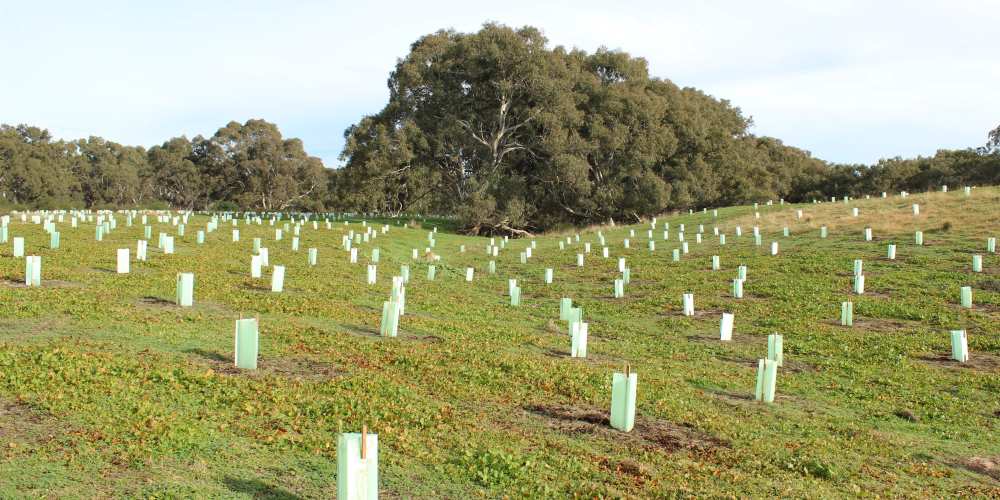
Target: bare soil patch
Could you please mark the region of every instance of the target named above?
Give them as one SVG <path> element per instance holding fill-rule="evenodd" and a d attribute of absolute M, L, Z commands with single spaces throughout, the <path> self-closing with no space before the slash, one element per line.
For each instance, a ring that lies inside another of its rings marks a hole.
<path fill-rule="evenodd" d="M 1000 481 L 1000 456 L 992 457 L 972 457 L 963 460 L 958 463 L 959 466 L 973 472 L 980 474 L 985 475 L 994 479 Z"/>
<path fill-rule="evenodd" d="M 43 277 L 40 288 L 79 288 L 85 286 L 81 283 L 55 279 L 46 279 Z M 37 288 L 35 287 L 28 287 L 23 280 L 13 279 L 14 280 L 9 279 L 0 281 L 1 284 L 10 288 Z"/>
<path fill-rule="evenodd" d="M 659 316 L 669 317 L 673 317 L 697 319 L 713 319 L 720 320 L 723 312 L 729 312 L 716 308 L 709 308 L 699 309 L 696 304 L 694 314 L 691 316 L 685 316 L 683 313 L 683 308 L 679 303 L 676 309 L 661 312 Z"/>
<path fill-rule="evenodd" d="M 26 404 L 16 401 L 0 399 L 0 446 L 6 446 L 14 450 L 20 445 L 34 445 L 43 444 L 54 439 L 64 432 L 63 428 L 52 418 L 33 410 Z"/>
<path fill-rule="evenodd" d="M 612 428 L 610 424 L 608 411 L 585 407 L 566 405 L 542 405 L 528 405 L 523 409 L 530 414 L 545 419 L 549 427 L 566 433 L 589 434 L 616 441 L 624 441 L 633 445 L 670 452 L 685 450 L 703 453 L 711 452 L 721 448 L 730 448 L 730 443 L 698 430 L 687 424 L 677 424 L 664 420 L 637 415 L 634 428 L 631 432 L 625 433 Z"/>
<path fill-rule="evenodd" d="M 259 358 L 257 370 L 248 370 L 237 368 L 230 356 L 218 353 L 199 350 L 192 350 L 188 352 L 201 356 L 204 363 L 208 364 L 213 371 L 228 376 L 241 376 L 260 377 L 269 375 L 292 379 L 315 381 L 331 380 L 344 374 L 342 370 L 329 363 L 300 358 Z"/>
<path fill-rule="evenodd" d="M 754 343 L 759 341 L 762 337 L 743 334 L 732 333 L 732 340 L 724 341 L 720 340 L 720 331 L 713 331 L 711 332 L 691 334 L 686 337 L 688 341 L 692 342 L 722 346 L 746 345 Z"/>
<path fill-rule="evenodd" d="M 947 354 L 933 354 L 916 357 L 920 360 L 931 365 L 955 369 L 964 369 L 994 373 L 1000 372 L 1000 357 L 986 353 L 969 352 L 969 361 L 962 363 L 954 360 Z"/>

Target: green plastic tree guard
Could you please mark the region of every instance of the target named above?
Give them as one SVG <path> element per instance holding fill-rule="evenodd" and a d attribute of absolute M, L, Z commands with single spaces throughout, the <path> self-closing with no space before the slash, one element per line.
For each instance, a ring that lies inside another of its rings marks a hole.
<path fill-rule="evenodd" d="M 380 332 L 382 336 L 394 337 L 398 336 L 399 303 L 393 300 L 383 302 L 382 320 L 380 324 Z"/>
<path fill-rule="evenodd" d="M 130 251 L 127 247 L 123 249 L 118 249 L 116 257 L 116 272 L 119 274 L 128 274 L 130 271 Z"/>
<path fill-rule="evenodd" d="M 987 240 L 987 252 L 990 253 L 996 253 L 996 246 L 997 239 L 994 237 L 989 237 Z"/>
<path fill-rule="evenodd" d="M 681 253 L 681 249 L 675 248 L 672 251 L 672 261 L 677 262 L 680 260 Z"/>
<path fill-rule="evenodd" d="M 734 315 L 731 313 L 723 313 L 720 324 L 720 341 L 731 341 L 734 325 Z"/>
<path fill-rule="evenodd" d="M 683 314 L 686 316 L 694 316 L 694 302 L 693 293 L 683 293 L 682 296 L 682 300 Z"/>
<path fill-rule="evenodd" d="M 544 280 L 545 284 L 552 284 L 554 271 L 552 268 L 546 268 L 544 274 Z"/>
<path fill-rule="evenodd" d="M 520 304 L 521 289 L 515 285 L 510 291 L 510 302 L 511 306 L 519 306 Z"/>
<path fill-rule="evenodd" d="M 853 326 L 853 303 L 850 301 L 842 302 L 841 315 L 841 326 Z"/>
<path fill-rule="evenodd" d="M 41 256 L 27 256 L 25 260 L 25 282 L 26 286 L 37 287 L 41 286 Z"/>
<path fill-rule="evenodd" d="M 737 270 L 738 272 L 738 279 L 742 280 L 746 280 L 747 279 L 747 275 L 748 269 L 746 265 L 740 265 Z"/>
<path fill-rule="evenodd" d="M 571 307 L 567 314 L 567 321 L 571 322 L 574 321 L 583 321 L 583 311 L 582 307 Z"/>
<path fill-rule="evenodd" d="M 732 297 L 738 299 L 743 298 L 743 286 L 744 280 L 739 278 L 735 278 L 732 283 Z"/>
<path fill-rule="evenodd" d="M 263 259 L 262 255 L 251 255 L 251 278 L 262 278 Z"/>
<path fill-rule="evenodd" d="M 776 362 L 778 366 L 783 366 L 783 336 L 779 334 L 772 334 L 768 336 L 768 352 L 767 359 Z"/>
<path fill-rule="evenodd" d="M 923 232 L 921 231 L 916 231 L 915 234 L 915 244 L 919 246 L 923 246 Z"/>
<path fill-rule="evenodd" d="M 622 279 L 615 279 L 613 289 L 613 298 L 622 298 L 624 295 L 624 283 Z"/>
<path fill-rule="evenodd" d="M 865 276 L 860 274 L 854 276 L 853 281 L 853 290 L 855 294 L 860 295 L 864 295 L 865 285 Z"/>
<path fill-rule="evenodd" d="M 890 260 L 895 260 L 896 258 L 896 252 L 897 248 L 895 244 L 889 244 L 888 247 L 887 254 L 887 258 Z"/>
<path fill-rule="evenodd" d="M 435 278 L 436 272 L 436 266 L 432 265 L 428 265 L 427 275 L 427 279 L 432 282 Z"/>
<path fill-rule="evenodd" d="M 755 400 L 773 404 L 775 395 L 777 369 L 779 364 L 773 360 L 759 359 L 755 396 Z"/>
<path fill-rule="evenodd" d="M 362 433 L 341 433 L 338 439 L 338 453 L 337 500 L 378 500 L 378 443 L 377 434 L 366 433 L 363 429 Z"/>
<path fill-rule="evenodd" d="M 720 257 L 717 255 L 713 255 L 711 258 L 711 268 L 713 271 L 721 269 L 720 268 Z"/>
<path fill-rule="evenodd" d="M 50 240 L 49 245 L 50 249 L 59 249 L 60 245 L 60 233 L 54 230 L 50 235 Z"/>
<path fill-rule="evenodd" d="M 971 286 L 963 286 L 960 290 L 960 300 L 962 308 L 972 308 L 972 291 Z"/>
<path fill-rule="evenodd" d="M 308 258 L 307 256 L 309 266 L 316 266 L 318 261 L 318 248 L 309 248 L 307 252 L 308 252 Z"/>
<path fill-rule="evenodd" d="M 238 319 L 235 324 L 234 347 L 234 360 L 236 368 L 245 369 L 257 369 L 259 342 L 259 333 L 258 320 L 255 318 L 247 318 L 243 319 Z"/>
<path fill-rule="evenodd" d="M 614 372 L 612 382 L 612 399 L 610 421 L 612 427 L 624 432 L 629 432 L 634 428 L 637 393 L 637 373 L 631 372 L 627 366 L 624 373 Z"/>
<path fill-rule="evenodd" d="M 972 271 L 978 273 L 982 273 L 982 256 L 977 254 L 978 255 L 973 255 L 972 260 Z"/>
<path fill-rule="evenodd" d="M 147 256 L 148 242 L 144 240 L 137 240 L 137 248 L 136 257 L 137 261 L 147 261 Z"/>
<path fill-rule="evenodd" d="M 561 298 L 560 303 L 560 315 L 559 317 L 561 321 L 567 321 L 569 318 L 569 312 L 572 307 L 572 300 L 569 298 Z"/>
<path fill-rule="evenodd" d="M 272 269 L 271 291 L 275 293 L 279 293 L 283 291 L 284 278 L 285 272 L 285 267 L 280 265 L 275 265 Z"/>
<path fill-rule="evenodd" d="M 588 323 L 576 321 L 570 323 L 571 349 L 571 357 L 587 358 L 588 327 Z"/>
<path fill-rule="evenodd" d="M 967 334 L 965 330 L 954 330 L 950 332 L 952 352 L 952 359 L 962 363 L 968 362 L 969 358 Z"/>
<path fill-rule="evenodd" d="M 193 304 L 194 273 L 178 273 L 177 278 L 176 302 L 178 306 L 185 307 L 191 307 Z"/>
<path fill-rule="evenodd" d="M 828 230 L 827 226 L 821 226 L 820 231 L 820 237 L 825 239 L 828 235 Z"/>

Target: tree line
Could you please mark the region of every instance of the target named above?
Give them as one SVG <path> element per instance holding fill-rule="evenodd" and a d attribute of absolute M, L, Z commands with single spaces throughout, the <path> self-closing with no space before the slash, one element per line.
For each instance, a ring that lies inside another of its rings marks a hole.
<path fill-rule="evenodd" d="M 96 137 L 71 141 L 54 140 L 48 131 L 37 127 L 0 125 L 0 202 L 13 207 L 32 208 L 96 208 L 155 207 L 196 210 L 211 209 L 229 210 L 302 211 L 322 210 L 328 202 L 328 188 L 332 174 L 318 158 L 307 155 L 300 139 L 284 139 L 276 125 L 260 120 L 250 120 L 243 124 L 231 122 L 210 137 L 174 138 L 148 149 L 122 145 Z"/>
<path fill-rule="evenodd" d="M 751 135 L 752 119 L 728 101 L 649 75 L 646 60 L 603 48 L 593 53 L 551 46 L 538 29 L 487 24 L 477 33 L 440 31 L 418 39 L 388 77 L 389 101 L 378 113 L 364 117 L 344 133 L 343 168 L 326 170 L 320 160 L 307 155 L 300 140 L 283 138 L 275 125 L 259 120 L 228 124 L 211 137 L 175 138 L 147 150 L 94 138 L 75 141 L 54 141 L 45 130 L 24 126 L 0 128 L 0 201 L 19 207 L 93 207 L 160 206 L 188 209 L 378 212 L 387 215 L 414 213 L 455 215 L 468 233 L 519 235 L 565 225 L 582 225 L 609 220 L 632 221 L 671 210 L 720 206 L 782 198 L 791 202 L 898 190 L 919 191 L 942 185 L 1000 184 L 1000 127 L 990 133 L 987 146 L 938 152 L 934 157 L 884 159 L 872 166 L 831 164 L 773 138 Z"/>

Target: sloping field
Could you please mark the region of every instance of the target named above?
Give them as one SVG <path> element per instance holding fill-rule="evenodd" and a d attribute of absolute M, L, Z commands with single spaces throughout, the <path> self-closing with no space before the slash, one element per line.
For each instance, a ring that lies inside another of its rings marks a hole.
<path fill-rule="evenodd" d="M 196 244 L 210 217 L 192 214 L 184 234 L 150 214 L 149 261 L 134 261 L 136 242 L 145 235 L 138 214 L 130 228 L 123 213 L 115 214 L 117 228 L 96 242 L 94 222 L 56 223 L 62 246 L 54 251 L 42 226 L 12 214 L 8 238 L 25 237 L 25 254 L 42 256 L 42 286 L 24 286 L 25 259 L 13 257 L 11 240 L 0 246 L 0 497 L 200 497 L 328 498 L 336 496 L 338 432 L 377 432 L 383 498 L 731 496 L 1000 496 L 1000 255 L 987 252 L 987 238 L 1000 236 L 1000 188 L 977 188 L 968 198 L 962 191 L 816 204 L 749 207 L 659 217 L 652 232 L 655 250 L 648 249 L 650 224 L 598 228 L 540 236 L 526 265 L 519 259 L 532 240 L 510 240 L 494 259 L 485 253 L 491 240 L 447 234 L 445 221 L 368 221 L 379 237 L 358 245 L 358 262 L 351 264 L 342 240 L 347 231 L 366 232 L 360 219 L 302 224 L 299 251 L 292 251 L 292 228 L 276 240 L 288 217 L 273 224 L 238 222 L 242 240 L 233 243 L 229 220 Z M 608 426 L 612 377 L 627 364 L 639 375 L 636 427 L 626 434 Z M 773 405 L 754 401 L 757 365 L 773 332 L 784 336 L 784 357 Z M 233 323 L 241 316 L 260 316 L 259 370 L 233 367 Z M 382 305 L 402 264 L 411 272 L 398 338 L 379 336 Z M 590 331 L 587 358 L 571 358 L 567 323 L 558 319 L 563 296 L 581 306 Z M 269 263 L 287 266 L 283 293 L 270 292 L 270 269 L 259 279 L 249 277 L 254 237 L 269 249 Z M 175 279 L 178 272 L 195 273 L 194 307 L 175 306 Z M 969 362 L 952 361 L 950 329 L 968 332 Z M 428 281 L 427 235 L 436 224 L 436 278 Z M 631 273 L 622 298 L 612 297 L 621 256 Z M 722 312 L 736 316 L 732 341 L 718 340 Z M 116 249 L 131 248 L 131 273 L 116 274 Z M 165 255 L 155 248 L 160 231 L 175 236 L 176 254 Z M 864 294 L 851 293 L 855 259 L 863 259 Z M 739 264 L 747 267 L 743 299 L 731 295 Z M 841 302 L 853 301 L 854 326 L 840 326 Z M 506 291 L 513 277 L 522 289 L 521 305 L 511 306 Z M 378 247 L 377 284 L 366 285 L 366 268 Z M 690 252 L 673 261 L 682 223 Z M 683 293 L 694 293 L 695 314 L 682 314 Z M 962 286 L 972 287 L 972 308 L 959 306 Z M 307 248 L 318 249 L 317 266 L 308 266 Z M 982 255 L 982 273 L 971 271 L 975 254 Z M 603 259 L 598 230 L 606 240 L 610 256 Z M 886 258 L 889 243 L 898 245 L 895 260 Z M 545 268 L 553 268 L 553 284 L 544 283 Z M 711 270 L 712 255 L 719 255 L 720 270 Z M 914 231 L 923 231 L 923 245 L 916 246 Z M 722 247 L 714 227 L 728 239 Z"/>

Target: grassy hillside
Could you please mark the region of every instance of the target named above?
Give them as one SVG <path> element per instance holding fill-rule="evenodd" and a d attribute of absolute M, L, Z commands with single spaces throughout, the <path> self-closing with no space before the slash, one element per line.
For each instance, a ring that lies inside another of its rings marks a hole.
<path fill-rule="evenodd" d="M 291 251 L 291 233 L 274 242 L 275 226 L 240 224 L 241 241 L 233 244 L 228 222 L 196 244 L 208 218 L 194 215 L 172 256 L 155 250 L 157 232 L 177 233 L 170 224 L 154 224 L 149 262 L 133 262 L 131 275 L 115 275 L 115 248 L 134 248 L 144 229 L 117 216 L 119 228 L 97 243 L 93 224 L 59 224 L 63 248 L 50 251 L 43 227 L 12 218 L 9 235 L 26 237 L 27 254 L 43 256 L 42 288 L 23 287 L 24 260 L 12 258 L 10 242 L 0 250 L 0 497 L 335 497 L 337 433 L 367 427 L 379 435 L 382 488 L 384 497 L 747 496 L 1000 496 L 1000 468 L 990 469 L 1000 450 L 1000 256 L 986 253 L 987 236 L 1000 236 L 1000 188 L 979 188 L 968 198 L 959 192 L 793 206 L 738 207 L 659 218 L 651 254 L 645 226 L 590 228 L 562 252 L 557 245 L 572 233 L 541 236 L 527 265 L 518 260 L 529 240 L 511 240 L 496 259 L 497 275 L 487 274 L 486 239 L 438 233 L 435 251 L 441 256 L 436 281 L 426 280 L 426 260 L 412 261 L 411 248 L 425 249 L 430 223 L 409 229 L 399 226 L 360 247 L 359 263 L 351 264 L 340 243 L 343 233 L 363 230 L 360 221 L 303 227 L 300 252 Z M 628 362 L 638 374 L 638 422 L 628 435 L 607 426 L 611 374 Z M 757 359 L 765 357 L 767 334 L 784 334 L 785 357 L 773 406 L 752 401 Z M 260 370 L 246 373 L 232 367 L 233 325 L 239 314 L 261 317 Z M 400 337 L 389 339 L 377 335 L 382 304 L 402 263 L 412 269 Z M 580 304 L 590 325 L 589 358 L 570 359 L 566 323 L 558 320 L 561 296 Z M 252 238 L 263 237 L 272 264 L 286 265 L 285 293 L 270 293 L 268 279 L 250 279 Z M 172 303 L 176 272 L 196 275 L 194 308 L 179 308 Z M 969 331 L 970 363 L 951 362 L 948 329 Z M 632 274 L 623 299 L 611 298 L 619 257 L 625 257 Z M 851 296 L 853 259 L 863 259 L 868 288 L 863 296 Z M 744 299 L 732 299 L 729 287 L 740 263 L 748 267 Z M 376 286 L 365 285 L 365 265 L 376 246 L 382 251 Z M 735 337 L 726 344 L 717 339 L 723 311 L 735 313 Z M 517 278 L 523 290 L 522 305 L 509 306 L 507 278 Z M 840 302 L 854 300 L 855 325 L 839 326 Z M 680 223 L 691 251 L 673 263 Z M 972 285 L 974 308 L 959 308 L 959 287 Z M 681 315 L 681 295 L 694 292 L 696 315 Z M 306 248 L 319 248 L 319 266 L 307 266 Z M 593 245 L 582 269 L 575 265 L 585 241 Z M 597 230 L 606 236 L 611 258 L 602 259 Z M 983 273 L 971 272 L 972 254 L 983 254 Z M 751 227 L 759 224 L 764 245 L 755 246 Z M 885 258 L 889 242 L 899 245 L 896 261 Z M 544 285 L 544 268 L 554 268 L 555 282 Z M 466 266 L 476 267 L 474 283 L 463 280 Z M 914 230 L 924 231 L 925 245 L 914 245 Z M 711 271 L 710 256 L 720 255 L 721 270 Z M 874 242 L 864 242 L 863 227 L 873 227 Z M 713 225 L 728 237 L 724 247 L 713 234 Z M 768 255 L 771 240 L 781 244 L 778 256 Z M 663 224 L 670 222 L 670 241 L 662 241 Z M 698 225 L 704 225 L 704 241 L 695 243 Z M 634 228 L 630 250 L 622 242 Z"/>

